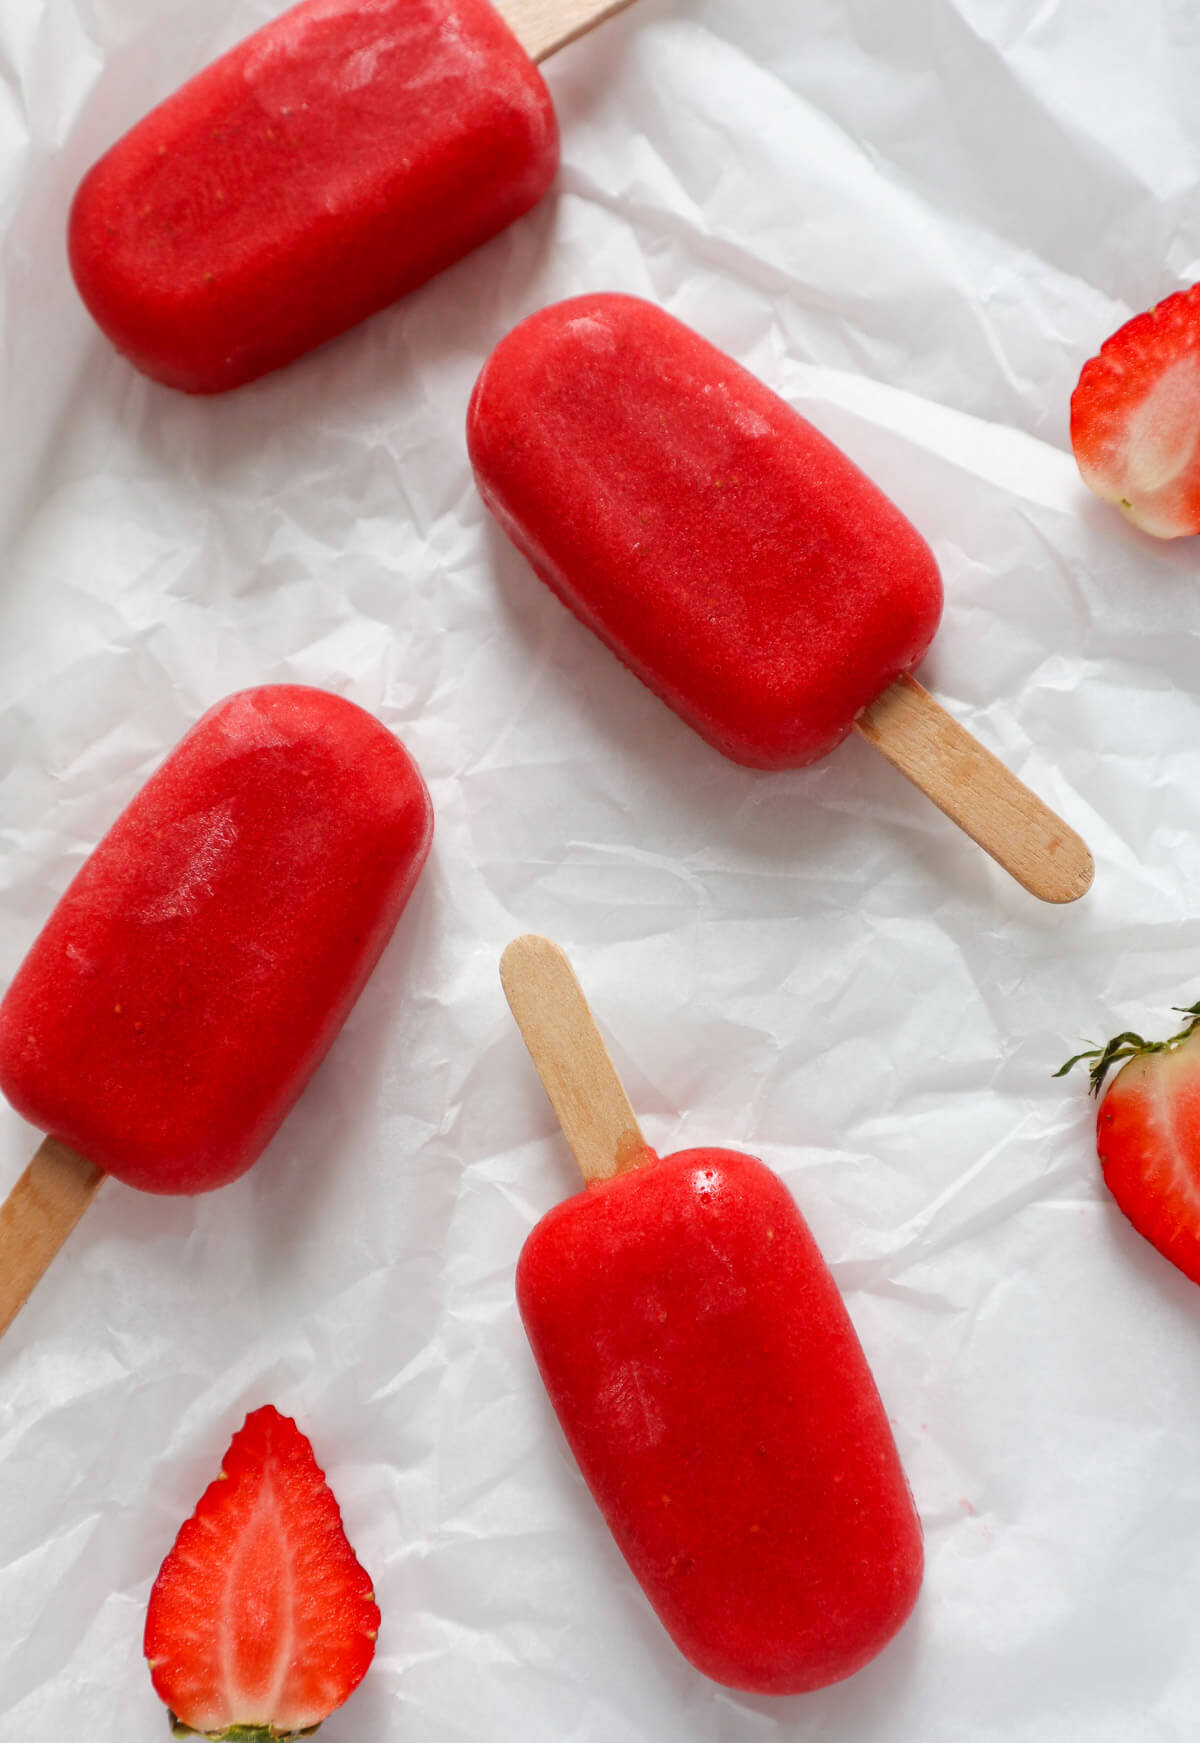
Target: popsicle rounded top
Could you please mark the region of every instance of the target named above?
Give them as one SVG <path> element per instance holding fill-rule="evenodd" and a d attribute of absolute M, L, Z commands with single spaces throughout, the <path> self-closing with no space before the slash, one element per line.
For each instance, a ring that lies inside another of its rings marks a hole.
<path fill-rule="evenodd" d="M 550 96 L 536 67 L 488 0 L 304 0 L 218 59 L 145 117 L 92 167 L 77 191 L 69 222 L 69 258 L 80 293 L 100 328 L 139 369 L 166 385 L 197 393 L 223 392 L 289 362 L 427 280 L 523 214 L 545 194 L 558 167 L 558 131 Z"/>
<path fill-rule="evenodd" d="M 189 732 L 113 825 L 64 893 L 0 1003 L 0 1087 L 23 1117 L 126 1183 L 154 1192 L 195 1193 L 231 1182 L 257 1158 L 333 1040 L 383 949 L 427 857 L 433 823 L 429 799 L 419 771 L 395 736 L 357 705 L 320 690 L 284 685 L 242 691 L 215 706 Z"/>
<path fill-rule="evenodd" d="M 468 446 L 483 500 L 542 579 L 658 694 L 716 748 L 737 762 L 770 769 L 808 763 L 834 749 L 865 707 L 923 657 L 940 619 L 943 587 L 931 551 L 906 518 L 851 460 L 759 381 L 689 328 L 644 300 L 598 293 L 554 305 L 521 322 L 495 349 L 478 379 L 468 415 Z"/>
<path fill-rule="evenodd" d="M 536 1361 L 581 1472 L 620 1547 L 673 1641 L 696 1668 L 729 1687 L 766 1694 L 801 1694 L 851 1676 L 879 1652 L 906 1620 L 917 1598 L 923 1574 L 922 1532 L 878 1391 L 833 1279 L 790 1194 L 775 1175 L 754 1157 L 722 1149 L 698 1149 L 654 1160 L 577 1194 L 548 1212 L 527 1240 L 517 1270 L 517 1300 Z"/>

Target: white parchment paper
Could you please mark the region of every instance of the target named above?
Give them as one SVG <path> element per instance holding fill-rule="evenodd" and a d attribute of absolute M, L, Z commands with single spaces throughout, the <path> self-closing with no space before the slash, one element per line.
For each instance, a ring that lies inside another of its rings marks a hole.
<path fill-rule="evenodd" d="M 421 762 L 438 814 L 432 862 L 390 949 L 327 1062 L 260 1164 L 237 1185 L 199 1201 L 150 1199 L 110 1183 L 0 1349 L 0 1739 L 75 1735 L 144 1743 L 166 1735 L 139 1646 L 154 1571 L 246 1411 L 268 1400 L 297 1417 L 327 1469 L 385 1615 L 375 1667 L 326 1732 L 331 1743 L 817 1743 L 1153 1743 L 1194 1737 L 1200 1680 L 1200 1294 L 1127 1228 L 1100 1184 L 1084 1087 L 1049 1074 L 1086 1037 L 1165 1025 L 1200 993 L 1200 543 L 1153 544 L 1085 494 L 1066 446 L 1067 399 L 1083 361 L 1126 316 L 1200 276 L 1200 32 L 1185 0 L 646 0 L 547 66 L 564 132 L 557 193 L 520 225 L 396 308 L 286 372 L 222 400 L 191 401 L 140 379 L 93 330 L 66 275 L 63 238 L 69 194 L 90 160 L 157 97 L 272 13 L 265 0 L 5 0 L 0 22 L 0 982 L 6 981 L 85 852 L 193 719 L 237 686 L 286 679 L 328 686 L 379 713 Z M 513 1264 L 528 1228 L 576 1183 L 496 980 L 502 944 L 535 928 L 568 945 L 653 1143 L 741 1145 L 782 1172 L 828 1255 L 880 1382 L 927 1530 L 927 1584 L 913 1623 L 874 1665 L 845 1686 L 791 1702 L 736 1698 L 693 1674 L 662 1635 L 586 1495 L 544 1402 L 513 1306 Z M 944 567 L 948 611 L 923 679 L 1092 843 L 1095 891 L 1067 911 L 1032 902 L 857 740 L 811 771 L 761 776 L 724 763 L 622 670 L 537 582 L 483 515 L 463 451 L 464 408 L 485 353 L 522 315 L 555 298 L 605 287 L 654 297 L 761 374 L 856 457 L 924 530 Z M 15 1181 L 37 1135 L 0 1112 L 0 1187 Z"/>

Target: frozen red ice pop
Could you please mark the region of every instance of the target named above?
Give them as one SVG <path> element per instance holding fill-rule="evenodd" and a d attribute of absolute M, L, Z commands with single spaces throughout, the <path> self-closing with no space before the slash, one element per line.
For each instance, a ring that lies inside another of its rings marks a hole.
<path fill-rule="evenodd" d="M 511 1008 L 588 1186 L 544 1216 L 524 1245 L 517 1272 L 518 1305 L 544 1384 L 581 1471 L 627 1562 L 676 1645 L 698 1670 L 731 1688 L 767 1694 L 800 1694 L 843 1679 L 866 1665 L 899 1630 L 917 1599 L 923 1568 L 922 1532 L 879 1394 L 840 1295 L 808 1228 L 783 1183 L 758 1159 L 726 1149 L 695 1149 L 660 1158 L 647 1146 L 565 955 L 545 938 L 523 937 L 507 947 L 500 972 Z"/>
<path fill-rule="evenodd" d="M 223 1186 L 257 1159 L 333 1041 L 391 934 L 427 857 L 433 821 L 428 794 L 417 767 L 395 736 L 359 706 L 321 690 L 280 684 L 239 692 L 214 707 L 192 728 L 108 831 L 63 895 L 0 1002 L 0 1086 L 18 1112 L 49 1136 L 0 1210 L 0 1331 L 6 1329 L 107 1174 L 144 1191 L 188 1195 Z"/>
<path fill-rule="evenodd" d="M 491 353 L 475 388 L 468 419 L 468 444 L 482 499 L 543 581 L 666 703 L 724 755 L 751 767 L 778 769 L 811 763 L 856 729 L 1032 893 L 1052 903 L 1075 900 L 1091 885 L 1092 857 L 1082 840 L 928 695 L 912 676 L 940 621 L 943 586 L 931 551 L 914 527 L 850 459 L 753 376 L 676 319 L 639 298 L 601 293 L 556 304 L 526 319 Z"/>
<path fill-rule="evenodd" d="M 548 189 L 557 169 L 560 141 L 550 95 L 535 64 L 632 0 L 505 0 L 501 14 L 486 0 L 303 0 L 210 65 L 133 127 L 89 170 L 76 195 L 69 223 L 69 259 L 81 296 L 103 332 L 146 375 L 191 393 L 220 393 L 276 369 L 392 302 L 477 247 L 531 208 Z"/>

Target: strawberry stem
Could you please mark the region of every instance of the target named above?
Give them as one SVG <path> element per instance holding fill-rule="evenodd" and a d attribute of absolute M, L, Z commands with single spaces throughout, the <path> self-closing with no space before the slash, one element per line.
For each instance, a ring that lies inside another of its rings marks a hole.
<path fill-rule="evenodd" d="M 1063 1076 L 1084 1059 L 1095 1061 L 1089 1069 L 1090 1093 L 1098 1096 L 1108 1071 L 1119 1061 L 1127 1061 L 1137 1056 L 1171 1051 L 1190 1036 L 1200 1025 L 1200 1000 L 1191 1007 L 1173 1007 L 1191 1020 L 1185 1028 L 1166 1041 L 1148 1042 L 1135 1032 L 1127 1031 L 1116 1036 L 1103 1046 L 1084 1051 L 1072 1057 L 1052 1075 L 1057 1078 Z"/>
<path fill-rule="evenodd" d="M 319 1728 L 319 1723 L 298 1731 L 281 1731 L 269 1725 L 234 1725 L 220 1731 L 206 1733 L 197 1731 L 182 1721 L 168 1709 L 168 1718 L 172 1736 L 176 1738 L 203 1737 L 211 1739 L 216 1743 L 289 1743 L 293 1739 L 311 1737 Z"/>

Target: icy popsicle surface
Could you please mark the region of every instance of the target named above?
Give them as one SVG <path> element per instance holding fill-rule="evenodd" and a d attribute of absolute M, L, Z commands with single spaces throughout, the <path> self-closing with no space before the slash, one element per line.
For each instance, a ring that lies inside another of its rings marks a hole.
<path fill-rule="evenodd" d="M 320 690 L 273 685 L 238 693 L 208 711 L 120 816 L 66 890 L 0 1003 L 0 1086 L 19 1113 L 103 1170 L 144 1191 L 193 1194 L 236 1179 L 257 1158 L 330 1045 L 380 955 L 426 860 L 432 813 L 421 774 L 396 737 L 358 706 Z"/>
<path fill-rule="evenodd" d="M 850 1676 L 878 1653 L 909 1615 L 921 1585 L 922 1534 L 877 1389 L 832 1277 L 786 1188 L 759 1160 L 732 1151 L 701 1149 L 656 1159 L 559 1204 L 531 1233 L 520 1259 L 517 1283 L 520 1311 L 542 1378 L 584 1478 L 626 1559 L 676 1645 L 699 1670 L 729 1687 L 772 1694 L 803 1693 Z"/>
<path fill-rule="evenodd" d="M 69 224 L 69 258 L 80 293 L 99 326 L 139 369 L 165 384 L 199 394 L 227 390 L 279 367 L 417 287 L 523 214 L 547 191 L 557 168 L 559 135 L 549 95 L 534 64 L 488 0 L 304 0 L 209 66 L 137 124 L 88 172 L 76 195 Z"/>
<path fill-rule="evenodd" d="M 641 299 L 603 293 L 562 302 L 523 321 L 494 351 L 477 382 L 468 419 L 469 451 L 484 501 L 541 578 L 675 711 L 729 758 L 755 767 L 777 768 L 809 763 L 830 751 L 848 734 L 862 710 L 924 655 L 939 622 L 943 588 L 928 545 L 890 500 L 835 446 L 754 377 L 673 317 Z"/>

